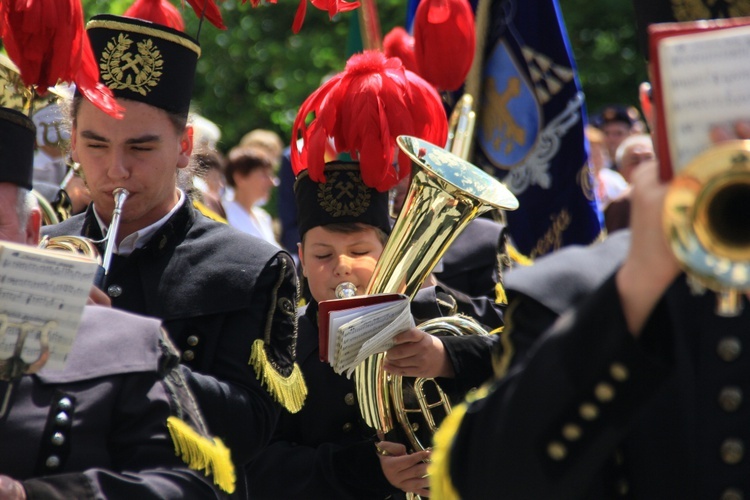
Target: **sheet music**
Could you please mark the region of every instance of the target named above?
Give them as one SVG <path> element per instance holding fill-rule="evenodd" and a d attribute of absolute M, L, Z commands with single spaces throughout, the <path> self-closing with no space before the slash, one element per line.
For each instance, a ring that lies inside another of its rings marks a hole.
<path fill-rule="evenodd" d="M 354 319 L 338 328 L 336 350 L 332 365 L 337 373 L 346 373 L 349 378 L 357 365 L 372 354 L 385 351 L 393 345 L 392 338 L 397 334 L 407 329 L 414 324 L 411 315 L 408 301 L 399 301 L 385 304 L 374 312 L 370 312 Z"/>
<path fill-rule="evenodd" d="M 716 125 L 731 125 L 738 120 L 747 119 L 750 114 L 750 26 L 671 37 L 659 42 L 659 55 L 664 96 L 664 111 L 667 128 L 670 153 L 674 174 L 678 173 L 697 155 L 711 146 L 710 129 Z"/>
<path fill-rule="evenodd" d="M 21 356 L 25 362 L 30 363 L 39 358 L 41 329 L 49 322 L 53 322 L 49 334 L 49 360 L 45 366 L 51 369 L 62 369 L 78 329 L 84 306 L 98 265 L 92 260 L 59 252 L 45 251 L 26 246 L 0 242 L 0 315 L 7 315 L 8 323 L 0 321 L 0 359 L 9 359 L 13 354 L 20 331 L 19 323 L 33 324 L 24 344 Z"/>

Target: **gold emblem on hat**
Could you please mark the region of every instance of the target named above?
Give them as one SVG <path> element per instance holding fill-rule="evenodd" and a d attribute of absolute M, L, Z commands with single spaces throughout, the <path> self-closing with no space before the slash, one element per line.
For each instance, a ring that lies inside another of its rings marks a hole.
<path fill-rule="evenodd" d="M 746 16 L 750 15 L 750 4 L 747 2 L 740 2 L 728 0 L 672 0 L 672 8 L 674 16 L 677 21 L 689 21 L 703 19 L 712 19 L 736 17 Z"/>
<path fill-rule="evenodd" d="M 320 206 L 333 217 L 340 217 L 344 216 L 357 217 L 367 210 L 371 201 L 371 194 L 362 181 L 358 173 L 349 171 L 326 172 L 327 182 L 319 184 L 317 198 Z"/>
<path fill-rule="evenodd" d="M 121 90 L 126 89 L 144 96 L 158 84 L 162 75 L 163 61 L 161 53 L 151 38 L 136 43 L 136 51 L 132 51 L 133 40 L 129 38 L 127 34 L 120 33 L 117 37 L 113 37 L 108 43 L 102 54 L 100 61 L 101 76 L 107 86 L 113 90 Z"/>

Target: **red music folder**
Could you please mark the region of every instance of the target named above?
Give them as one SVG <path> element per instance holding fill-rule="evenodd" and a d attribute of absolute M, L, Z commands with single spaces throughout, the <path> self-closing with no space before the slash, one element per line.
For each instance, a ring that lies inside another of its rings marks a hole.
<path fill-rule="evenodd" d="M 711 129 L 716 126 L 732 126 L 736 121 L 750 119 L 750 17 L 675 23 L 662 23 L 649 26 L 649 43 L 652 92 L 656 123 L 653 132 L 655 146 L 660 162 L 660 173 L 662 180 L 667 181 L 682 170 L 695 156 L 711 146 Z"/>
<path fill-rule="evenodd" d="M 362 316 L 373 310 L 376 307 L 382 304 L 399 301 L 410 301 L 406 295 L 394 293 L 388 294 L 378 294 L 339 299 L 328 300 L 319 302 L 318 327 L 319 325 L 319 356 L 322 361 L 330 363 L 329 354 L 329 343 L 331 335 L 330 328 L 331 317 L 332 313 L 344 311 L 358 316 Z"/>

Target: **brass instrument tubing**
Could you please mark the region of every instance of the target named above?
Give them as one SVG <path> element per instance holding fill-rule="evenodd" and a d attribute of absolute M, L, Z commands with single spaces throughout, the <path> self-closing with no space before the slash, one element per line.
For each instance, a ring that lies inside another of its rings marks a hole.
<path fill-rule="evenodd" d="M 115 204 L 110 225 L 107 232 L 105 252 L 102 261 L 102 267 L 104 271 L 103 275 L 105 278 L 108 273 L 111 262 L 117 235 L 119 228 L 120 220 L 123 206 L 130 193 L 126 188 L 116 188 L 113 193 Z"/>

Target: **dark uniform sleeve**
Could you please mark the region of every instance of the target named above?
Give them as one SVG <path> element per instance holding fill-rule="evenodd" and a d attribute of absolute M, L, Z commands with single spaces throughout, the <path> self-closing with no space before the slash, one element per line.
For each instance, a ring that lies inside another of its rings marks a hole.
<path fill-rule="evenodd" d="M 174 445 L 167 427 L 167 418 L 173 415 L 172 396 L 169 392 L 163 378 L 156 373 L 139 373 L 119 377 L 111 382 L 111 388 L 118 391 L 115 412 L 111 417 L 111 427 L 106 445 L 111 457 L 111 463 L 104 468 L 91 468 L 83 471 L 44 476 L 25 480 L 23 484 L 29 499 L 74 499 L 130 498 L 149 499 L 180 498 L 221 498 L 202 472 L 191 470 L 176 454 Z M 92 432 L 96 432 L 96 424 L 91 422 Z M 101 416 L 105 420 L 111 416 Z"/>
<path fill-rule="evenodd" d="M 463 498 L 481 498 L 489 491 L 502 492 L 503 498 L 580 498 L 590 491 L 593 478 L 612 455 L 630 423 L 667 375 L 671 362 L 665 346 L 669 329 L 666 307 L 662 302 L 651 317 L 642 336 L 637 340 L 628 332 L 613 276 L 577 307 L 563 314 L 545 334 L 537 330 L 555 316 L 535 302 L 519 306 L 519 317 L 512 310 L 509 319 L 511 346 L 516 335 L 526 340 L 518 346 L 517 360 L 505 377 L 494 384 L 488 396 L 471 403 L 452 442 L 449 461 L 450 479 Z M 539 337 L 536 345 L 530 340 Z"/>
<path fill-rule="evenodd" d="M 249 480 L 252 485 L 252 497 L 258 499 L 349 499 L 353 500 L 376 499 L 383 499 L 398 491 L 387 480 L 382 472 L 373 441 L 367 440 L 345 446 L 332 443 L 323 443 L 316 447 L 298 445 L 293 442 L 280 438 L 272 443 L 251 466 Z M 289 480 L 280 480 L 280 470 L 285 471 L 282 475 Z"/>
<path fill-rule="evenodd" d="M 206 369 L 212 376 L 184 371 L 210 426 L 211 433 L 220 436 L 231 449 L 233 459 L 237 465 L 248 463 L 270 440 L 281 408 L 297 411 L 304 400 L 304 383 L 295 362 L 297 281 L 293 261 L 287 253 L 279 252 L 261 271 L 254 288 L 257 292 L 247 298 L 248 308 L 230 312 L 223 316 L 222 332 L 211 366 Z"/>
<path fill-rule="evenodd" d="M 454 396 L 466 394 L 470 390 L 480 385 L 492 376 L 492 351 L 500 338 L 495 334 L 489 334 L 492 329 L 502 326 L 502 313 L 500 309 L 490 305 L 490 300 L 485 297 L 471 298 L 440 285 L 435 287 L 427 287 L 420 290 L 412 302 L 411 308 L 416 322 L 421 323 L 428 319 L 434 319 L 457 315 L 469 317 L 482 324 L 477 326 L 486 331 L 488 335 L 472 335 L 468 334 L 457 336 L 438 333 L 454 370 L 455 378 L 449 381 L 443 380 L 440 385 L 447 384 Z M 491 328 L 482 323 L 487 320 L 497 326 Z"/>

